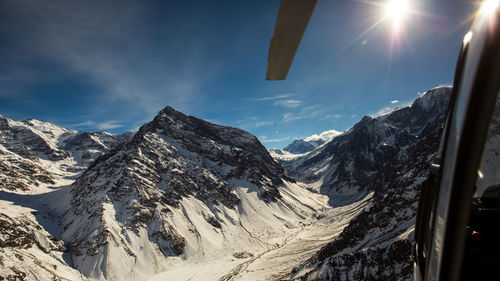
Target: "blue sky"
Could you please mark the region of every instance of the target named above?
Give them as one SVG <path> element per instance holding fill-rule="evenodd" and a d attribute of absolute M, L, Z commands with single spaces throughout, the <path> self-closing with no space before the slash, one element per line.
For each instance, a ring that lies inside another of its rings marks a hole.
<path fill-rule="evenodd" d="M 102 130 L 118 133 L 136 129 L 153 118 L 159 110 L 168 105 L 180 111 L 215 123 L 243 128 L 254 134 L 269 148 L 281 148 L 293 140 L 333 129 L 340 131 L 347 129 L 366 115 L 374 115 L 395 106 L 404 105 L 418 97 L 419 93 L 440 85 L 452 83 L 455 65 L 462 39 L 469 25 L 467 19 L 477 7 L 477 3 L 469 1 L 410 0 L 413 10 L 401 25 L 399 32 L 395 32 L 391 21 L 384 18 L 383 1 L 319 0 L 298 50 L 287 79 L 283 81 L 266 81 L 267 54 L 279 7 L 279 0 L 256 1 L 80 1 L 0 0 L 0 114 L 18 120 L 33 118 L 78 130 Z"/>

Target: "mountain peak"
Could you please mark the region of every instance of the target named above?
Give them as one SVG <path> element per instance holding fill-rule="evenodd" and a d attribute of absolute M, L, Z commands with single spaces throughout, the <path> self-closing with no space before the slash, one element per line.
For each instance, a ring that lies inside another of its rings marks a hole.
<path fill-rule="evenodd" d="M 139 130 L 139 137 L 147 131 L 157 131 L 175 139 L 186 138 L 182 142 L 193 142 L 192 137 L 193 135 L 197 135 L 200 140 L 212 141 L 224 145 L 236 147 L 240 149 L 245 149 L 245 146 L 249 145 L 261 147 L 265 150 L 256 137 L 242 129 L 214 124 L 192 116 L 188 116 L 176 110 L 169 106 L 167 106 L 159 112 L 152 122 L 148 123 Z M 185 138 L 187 133 L 190 137 Z"/>
<path fill-rule="evenodd" d="M 156 166 L 151 168 L 150 177 L 157 178 L 159 182 L 149 180 L 148 189 L 160 189 L 160 193 L 166 193 L 165 203 L 176 206 L 182 197 L 193 195 L 209 204 L 213 202 L 220 203 L 229 207 L 234 207 L 238 202 L 231 196 L 231 186 L 225 183 L 229 180 L 243 180 L 255 185 L 260 198 L 266 201 L 274 201 L 280 197 L 277 187 L 283 184 L 283 180 L 294 181 L 287 176 L 283 169 L 269 154 L 265 148 L 256 137 L 241 129 L 213 124 L 195 117 L 187 116 L 171 107 L 167 106 L 149 123 L 141 127 L 130 143 L 101 158 L 90 167 L 88 172 L 98 172 L 100 166 L 114 165 L 118 162 L 122 162 L 120 169 L 140 163 L 147 165 L 154 162 Z M 190 171 L 175 181 L 178 188 L 163 190 L 161 181 L 171 181 L 171 174 L 175 175 L 188 166 Z M 130 175 L 120 175 L 120 180 L 130 180 Z M 144 185 L 135 183 L 131 185 L 143 190 Z M 110 186 L 104 185 L 99 187 L 105 190 Z M 82 176 L 76 183 L 84 181 Z"/>
<path fill-rule="evenodd" d="M 336 130 L 328 130 L 319 134 L 315 134 L 304 139 L 304 141 L 308 141 L 306 142 L 313 141 L 322 140 L 326 142 L 343 133 Z"/>
<path fill-rule="evenodd" d="M 303 139 L 298 139 L 287 145 L 283 150 L 292 154 L 301 154 L 305 153 L 310 152 L 316 149 L 327 142 L 339 135 L 343 133 L 335 130 L 329 130 L 323 132 L 319 134 L 315 134 Z"/>
<path fill-rule="evenodd" d="M 151 255 L 135 245 L 131 240 L 121 238 L 124 234 L 147 241 L 160 257 L 177 256 L 190 251 L 199 240 L 198 223 L 209 229 L 212 237 L 227 225 L 242 226 L 235 215 L 245 213 L 247 206 L 253 210 L 275 206 L 287 200 L 288 193 L 281 194 L 280 189 L 293 180 L 288 177 L 283 169 L 269 154 L 256 137 L 241 129 L 213 124 L 191 116 L 187 116 L 169 107 L 165 107 L 151 122 L 141 127 L 132 141 L 118 147 L 96 161 L 74 183 L 72 189 L 72 212 L 65 215 L 69 227 L 62 234 L 72 247 L 74 261 L 81 265 L 91 261 L 103 265 L 116 263 L 101 257 L 107 255 L 106 243 L 117 240 L 122 246 L 120 250 L 132 266 L 136 256 Z M 80 266 L 81 270 L 87 274 L 99 274 L 99 269 Z M 95 230 L 72 221 L 80 221 L 83 216 L 86 225 L 100 226 Z M 121 229 L 113 229 L 113 225 L 120 225 Z M 181 225 L 194 224 L 188 229 Z M 107 215 L 111 208 L 113 215 Z"/>
<path fill-rule="evenodd" d="M 189 117 L 169 106 L 167 106 L 160 111 L 159 112 L 156 117 L 160 117 L 171 116 L 182 119 L 188 118 Z"/>
<path fill-rule="evenodd" d="M 448 86 L 440 86 L 442 87 L 437 87 L 425 92 L 425 93 L 414 102 L 412 106 L 416 105 L 420 107 L 425 110 L 430 110 L 430 107 L 436 106 L 442 108 L 444 103 L 445 105 L 449 99 L 452 87 Z"/>

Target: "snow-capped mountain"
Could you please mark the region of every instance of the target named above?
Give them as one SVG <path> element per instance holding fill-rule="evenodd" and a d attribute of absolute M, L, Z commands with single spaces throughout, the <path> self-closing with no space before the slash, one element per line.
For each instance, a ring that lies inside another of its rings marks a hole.
<path fill-rule="evenodd" d="M 319 134 L 315 134 L 303 139 L 295 140 L 291 143 L 281 150 L 279 149 L 273 149 L 270 151 L 275 158 L 280 158 L 280 155 L 295 154 L 303 154 L 312 151 L 316 149 L 336 136 L 341 134 L 341 132 L 334 130 L 329 130 Z"/>
<path fill-rule="evenodd" d="M 71 131 L 50 123 L 34 120 L 16 121 L 0 116 L 0 265 L 1 263 L 0 276 L 9 280 L 50 280 L 55 279 L 78 280 L 82 278 L 80 273 L 71 267 L 66 258 L 67 250 L 63 242 L 59 238 L 59 227 L 61 215 L 68 206 L 67 190 L 55 190 L 55 189 L 72 183 L 75 177 L 82 173 L 91 162 L 120 143 L 130 140 L 131 134 L 117 135 L 101 132 L 92 133 Z"/>
<path fill-rule="evenodd" d="M 278 159 L 283 166 L 295 179 L 309 184 L 323 194 L 329 194 L 331 198 L 342 198 L 355 200 L 360 196 L 373 191 L 383 191 L 384 187 L 375 179 L 379 177 L 384 178 L 386 182 L 390 181 L 389 175 L 390 169 L 384 167 L 404 159 L 410 147 L 415 144 L 425 130 L 430 130 L 429 126 L 436 126 L 442 122 L 447 108 L 447 104 L 451 91 L 451 87 L 440 87 L 427 92 L 415 101 L 411 106 L 398 109 L 388 114 L 376 118 L 365 116 L 350 129 L 332 139 L 330 142 L 311 152 L 289 160 L 281 158 Z M 386 175 L 381 175 L 382 171 Z"/>
<path fill-rule="evenodd" d="M 410 106 L 377 118 L 365 117 L 352 128 L 334 139 L 320 149 L 298 159 L 290 169 L 290 173 L 300 180 L 308 182 L 320 192 L 329 195 L 331 204 L 342 205 L 358 200 L 363 194 L 374 192 L 372 203 L 356 216 L 336 239 L 324 247 L 306 263 L 292 271 L 290 278 L 299 278 L 307 280 L 406 280 L 410 277 L 411 269 L 410 256 L 417 205 L 418 193 L 428 174 L 428 168 L 438 147 L 448 103 L 451 93 L 451 88 L 443 87 L 428 91 Z"/>
<path fill-rule="evenodd" d="M 142 126 L 131 141 L 98 158 L 81 177 L 76 180 L 72 188 L 71 210 L 65 215 L 62 237 L 69 244 L 74 264 L 82 273 L 91 278 L 119 280 L 128 279 L 142 279 L 173 267 L 181 260 L 196 262 L 230 261 L 236 258 L 248 258 L 257 253 L 282 244 L 288 231 L 297 225 L 309 221 L 317 209 L 322 206 L 315 196 L 295 185 L 278 163 L 274 161 L 256 137 L 240 129 L 220 126 L 183 114 L 168 107 L 159 112 L 152 122 Z"/>
<path fill-rule="evenodd" d="M 39 186 L 55 185 L 65 179 L 71 184 L 73 177 L 84 171 L 88 165 L 98 157 L 121 143 L 131 138 L 131 133 L 126 133 L 122 135 L 114 135 L 103 132 L 79 132 L 68 130 L 53 124 L 36 120 L 16 121 L 0 116 L 0 161 L 0 166 L 2 170 L 0 174 L 0 189 L 7 190 L 36 192 Z"/>
<path fill-rule="evenodd" d="M 281 280 L 285 279 L 326 280 L 354 280 L 407 279 L 410 271 L 409 259 L 418 192 L 437 147 L 451 89 L 445 87 L 430 90 L 409 106 L 375 118 L 366 116 L 352 128 L 342 133 L 331 131 L 304 139 L 308 143 L 319 141 L 312 151 L 296 154 L 286 151 L 267 151 L 254 136 L 240 129 L 216 125 L 181 113 L 167 107 L 135 134 L 115 135 L 101 132 L 91 133 L 72 131 L 36 120 L 14 121 L 0 116 L 0 277 L 7 279 L 52 280 Z"/>
<path fill-rule="evenodd" d="M 57 191 L 44 194 L 25 194 L 1 191 L 0 193 L 0 279 L 5 280 L 87 280 L 79 271 L 73 268 L 69 259 L 65 243 L 59 239 L 58 231 L 61 212 L 55 209 L 64 205 L 66 198 L 62 193 Z"/>
<path fill-rule="evenodd" d="M 282 149 L 285 151 L 289 152 L 293 154 L 300 154 L 308 152 L 313 150 L 325 142 L 325 141 L 321 140 L 321 139 L 313 141 L 306 141 L 302 139 L 300 140 L 295 140 L 284 148 Z"/>

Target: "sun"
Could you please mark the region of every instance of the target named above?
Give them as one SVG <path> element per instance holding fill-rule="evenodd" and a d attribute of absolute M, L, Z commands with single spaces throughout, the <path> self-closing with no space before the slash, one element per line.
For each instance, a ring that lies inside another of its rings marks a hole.
<path fill-rule="evenodd" d="M 386 3 L 385 8 L 385 17 L 391 20 L 392 20 L 394 27 L 398 27 L 407 15 L 409 11 L 409 5 L 408 0 L 388 0 L 390 1 Z"/>
<path fill-rule="evenodd" d="M 500 1 L 498 0 L 484 0 L 481 5 L 479 9 L 479 13 L 484 14 L 491 15 L 495 13 L 500 5 Z"/>

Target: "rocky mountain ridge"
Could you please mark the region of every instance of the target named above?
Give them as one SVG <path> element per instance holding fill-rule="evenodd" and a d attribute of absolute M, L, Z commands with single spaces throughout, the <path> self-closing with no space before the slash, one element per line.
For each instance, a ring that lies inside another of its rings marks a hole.
<path fill-rule="evenodd" d="M 202 256 L 238 256 L 244 248 L 247 256 L 266 248 L 273 243 L 280 243 L 288 229 L 312 217 L 320 204 L 309 198 L 298 198 L 296 193 L 303 193 L 286 174 L 282 167 L 274 161 L 256 137 L 240 129 L 216 125 L 181 113 L 167 106 L 149 123 L 141 127 L 130 142 L 124 143 L 97 159 L 72 185 L 70 210 L 65 214 L 61 236 L 64 241 L 68 241 L 75 266 L 89 277 L 99 279 L 123 279 L 131 275 L 135 279 L 143 279 L 168 267 L 168 263 L 180 256 L 184 259 L 198 259 Z"/>
<path fill-rule="evenodd" d="M 79 133 L 34 120 L 20 122 L 0 117 L 0 184 L 1 230 L 0 237 L 0 278 L 92 280 L 155 280 L 192 278 L 196 280 L 282 279 L 329 280 L 361 279 L 365 280 L 406 279 L 409 273 L 409 247 L 412 235 L 418 191 L 437 146 L 451 88 L 437 88 L 427 92 L 410 106 L 383 116 L 364 118 L 352 128 L 311 151 L 289 157 L 276 157 L 277 163 L 254 136 L 240 129 L 216 125 L 181 113 L 168 106 L 134 135 L 117 136 L 104 133 Z"/>
<path fill-rule="evenodd" d="M 55 185 L 57 180 L 63 178 L 70 180 L 82 172 L 99 156 L 114 148 L 120 143 L 128 141 L 133 133 L 126 133 L 122 135 L 115 135 L 104 132 L 79 132 L 66 129 L 53 124 L 32 119 L 23 121 L 16 121 L 0 116 L 0 153 L 2 157 L 0 161 L 1 172 L 0 177 L 0 189 L 15 191 L 27 191 L 36 192 L 36 187 L 40 186 Z"/>
<path fill-rule="evenodd" d="M 331 197 L 343 197 L 347 199 L 353 194 L 353 200 L 364 194 L 374 191 L 384 191 L 383 187 L 377 183 L 382 182 L 390 182 L 393 177 L 391 164 L 405 158 L 408 151 L 418 140 L 423 135 L 442 123 L 447 109 L 447 105 L 451 91 L 451 87 L 440 87 L 428 91 L 416 100 L 411 106 L 398 109 L 388 114 L 377 117 L 365 116 L 350 129 L 334 138 L 329 142 L 314 151 L 288 160 L 278 157 L 277 159 L 293 178 L 299 181 L 309 184 L 320 193 L 327 194 Z"/>
<path fill-rule="evenodd" d="M 273 157 L 279 159 L 288 159 L 297 157 L 302 154 L 310 152 L 316 149 L 324 144 L 328 142 L 333 138 L 341 134 L 341 132 L 334 130 L 329 130 L 323 132 L 319 134 L 315 134 L 306 138 L 293 140 L 292 142 L 282 149 L 271 149 L 270 152 Z"/>
<path fill-rule="evenodd" d="M 82 173 L 91 162 L 117 145 L 130 139 L 131 134 L 115 135 L 103 132 L 79 132 L 68 130 L 53 124 L 32 119 L 23 121 L 16 121 L 0 116 L 0 246 L 0 262 L 1 266 L 0 277 L 15 280 L 48 280 L 52 279 L 73 280 L 82 279 L 82 275 L 71 267 L 71 261 L 67 259 L 67 248 L 65 243 L 59 239 L 59 226 L 62 214 L 67 207 L 67 191 L 64 186 L 72 183 L 77 176 Z"/>
<path fill-rule="evenodd" d="M 425 183 L 433 156 L 437 151 L 452 88 L 442 87 L 427 91 L 409 107 L 402 108 L 380 117 L 365 117 L 353 127 L 316 151 L 285 164 L 291 174 L 315 187 L 318 192 L 329 195 L 331 204 L 343 205 L 356 200 L 363 194 L 374 192 L 373 202 L 355 217 L 336 239 L 326 245 L 307 262 L 292 271 L 288 278 L 306 280 L 410 280 L 412 270 L 410 259 L 418 196 L 421 185 Z"/>

